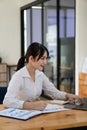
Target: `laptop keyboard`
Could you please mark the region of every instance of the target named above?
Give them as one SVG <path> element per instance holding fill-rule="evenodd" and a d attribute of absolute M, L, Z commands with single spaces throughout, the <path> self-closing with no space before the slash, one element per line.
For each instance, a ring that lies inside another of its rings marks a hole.
<path fill-rule="evenodd" d="M 74 104 L 70 103 L 64 106 L 66 108 L 73 109 L 86 110 L 87 110 L 87 97 L 83 97 L 85 98 L 82 98 L 84 102 L 83 104 L 79 105 Z"/>
<path fill-rule="evenodd" d="M 86 105 L 87 103 L 87 97 L 83 97 L 85 98 L 82 98 Z"/>

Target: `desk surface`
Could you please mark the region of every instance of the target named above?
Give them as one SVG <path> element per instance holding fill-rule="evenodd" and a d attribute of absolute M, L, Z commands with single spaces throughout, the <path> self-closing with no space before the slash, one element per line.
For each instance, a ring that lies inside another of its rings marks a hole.
<path fill-rule="evenodd" d="M 45 114 L 34 117 L 33 118 L 26 121 L 18 120 L 9 118 L 1 117 L 0 118 L 0 130 L 54 130 L 67 128 L 71 128 L 83 126 L 87 126 L 87 111 L 75 110 L 69 110 L 67 111 L 62 111 L 53 113 Z M 0 109 L 3 109 L 3 105 L 0 105 Z"/>

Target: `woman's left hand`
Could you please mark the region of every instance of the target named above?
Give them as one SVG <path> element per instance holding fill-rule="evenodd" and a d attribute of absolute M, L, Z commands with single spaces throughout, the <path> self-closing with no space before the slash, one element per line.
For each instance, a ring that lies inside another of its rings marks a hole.
<path fill-rule="evenodd" d="M 67 93 L 66 96 L 67 100 L 68 100 L 73 103 L 78 104 L 83 104 L 84 102 L 82 98 L 76 95 Z"/>

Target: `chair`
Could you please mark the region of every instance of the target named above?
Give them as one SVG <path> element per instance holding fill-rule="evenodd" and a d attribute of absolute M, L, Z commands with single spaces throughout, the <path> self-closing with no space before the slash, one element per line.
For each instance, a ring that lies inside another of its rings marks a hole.
<path fill-rule="evenodd" d="M 7 87 L 0 87 L 0 104 L 4 103 L 3 102 L 4 97 L 7 91 Z"/>

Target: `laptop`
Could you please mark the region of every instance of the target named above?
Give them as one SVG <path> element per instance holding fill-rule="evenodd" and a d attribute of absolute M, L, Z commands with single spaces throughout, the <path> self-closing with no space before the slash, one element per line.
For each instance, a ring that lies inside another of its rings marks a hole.
<path fill-rule="evenodd" d="M 74 109 L 83 110 L 87 110 L 87 97 L 83 97 L 85 98 L 82 98 L 84 102 L 83 104 L 77 105 L 74 103 L 69 103 L 64 106 L 65 108 Z"/>

